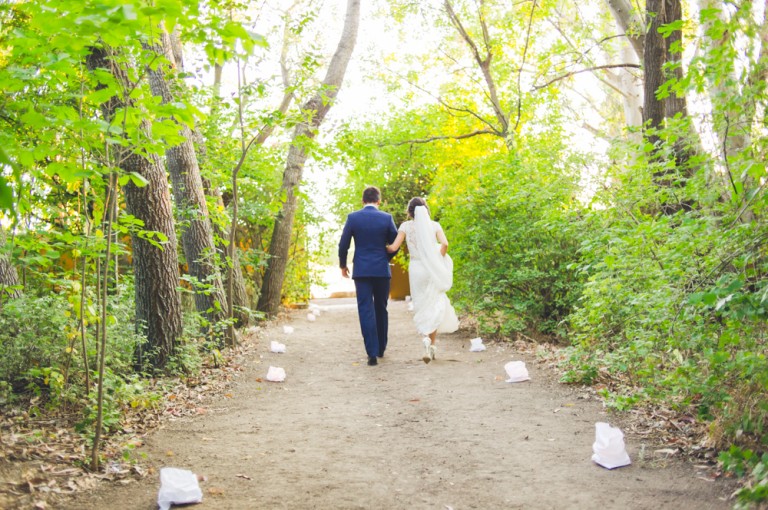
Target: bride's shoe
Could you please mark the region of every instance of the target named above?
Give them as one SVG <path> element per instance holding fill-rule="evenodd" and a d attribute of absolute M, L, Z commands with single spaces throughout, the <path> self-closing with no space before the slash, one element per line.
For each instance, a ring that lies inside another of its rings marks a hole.
<path fill-rule="evenodd" d="M 436 346 L 434 345 L 430 345 L 429 349 L 429 353 L 431 360 L 435 360 L 436 358 Z"/>
<path fill-rule="evenodd" d="M 422 358 L 423 362 L 428 364 L 433 358 L 431 354 L 431 342 L 429 338 L 425 337 L 422 341 L 424 345 L 425 352 Z"/>

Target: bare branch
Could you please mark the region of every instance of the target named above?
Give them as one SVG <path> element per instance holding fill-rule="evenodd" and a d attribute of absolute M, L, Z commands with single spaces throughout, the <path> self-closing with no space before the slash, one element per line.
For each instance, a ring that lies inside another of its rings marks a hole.
<path fill-rule="evenodd" d="M 504 133 L 508 133 L 508 120 L 501 109 L 494 80 L 490 72 L 490 63 L 492 59 L 492 54 L 489 49 L 484 59 L 482 58 L 476 45 L 465 29 L 455 13 L 449 0 L 444 0 L 445 7 L 451 21 L 470 48 L 483 74 L 490 97 L 491 103 L 496 116 L 501 125 L 501 129 L 495 130 Z M 484 19 L 481 14 L 480 20 L 484 36 L 487 35 L 487 27 Z"/>
<path fill-rule="evenodd" d="M 453 106 L 446 102 L 442 97 L 435 95 L 430 91 L 411 81 L 406 77 L 396 71 L 386 68 L 395 75 L 404 80 L 410 85 L 431 97 L 450 112 L 452 111 L 465 113 L 474 117 L 487 126 L 493 131 L 499 134 L 499 132 L 493 124 L 478 113 L 470 109 Z"/>
<path fill-rule="evenodd" d="M 641 66 L 637 64 L 611 64 L 592 67 L 570 72 L 555 78 L 541 85 L 533 86 L 534 90 L 545 88 L 553 83 L 584 72 L 591 72 L 602 69 L 625 68 L 632 68 L 641 69 Z"/>
<path fill-rule="evenodd" d="M 530 37 L 534 12 L 537 5 L 536 0 L 534 0 L 531 9 L 528 26 L 526 33 L 525 44 L 520 67 L 518 72 L 517 89 L 518 94 L 517 103 L 517 113 L 514 130 L 517 130 L 520 122 L 521 116 L 522 100 L 521 79 L 527 53 L 530 42 Z"/>
<path fill-rule="evenodd" d="M 402 141 L 398 142 L 382 143 L 378 144 L 379 147 L 388 146 L 397 146 L 409 144 L 422 144 L 429 143 L 433 141 L 449 139 L 457 140 L 464 139 L 480 135 L 490 135 L 499 136 L 499 133 L 494 130 L 477 130 L 472 132 L 460 135 L 448 135 L 436 136 L 420 139 Z"/>
<path fill-rule="evenodd" d="M 283 42 L 281 50 L 280 61 L 281 74 L 283 86 L 283 97 L 277 111 L 281 115 L 285 115 L 290 105 L 294 98 L 293 90 L 291 86 L 289 70 L 287 64 L 287 59 L 290 29 L 289 24 L 290 19 L 289 14 L 296 4 L 294 3 L 286 12 L 286 14 L 283 31 Z M 256 136 L 253 142 L 258 145 L 262 145 L 275 129 L 275 123 L 263 125 L 260 131 Z"/>

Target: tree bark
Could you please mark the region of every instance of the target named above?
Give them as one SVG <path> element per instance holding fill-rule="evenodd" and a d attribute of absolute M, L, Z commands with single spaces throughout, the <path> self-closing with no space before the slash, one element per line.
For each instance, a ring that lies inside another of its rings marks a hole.
<path fill-rule="evenodd" d="M 214 325 L 227 317 L 225 312 L 227 303 L 221 276 L 216 261 L 216 253 L 211 224 L 191 130 L 188 126 L 178 123 L 183 140 L 180 144 L 166 149 L 166 160 L 172 183 L 182 244 L 190 275 L 207 288 L 203 290 L 195 289 L 194 295 L 196 310 Z M 175 100 L 167 72 L 159 65 L 154 69 L 148 69 L 150 86 L 153 94 L 162 98 L 163 104 L 171 103 Z M 174 54 L 171 38 L 167 32 L 163 31 L 161 44 L 151 48 L 172 63 L 182 60 L 180 50 Z"/>
<path fill-rule="evenodd" d="M 664 71 L 664 65 L 671 62 L 679 61 L 681 57 L 680 53 L 672 51 L 673 44 L 679 44 L 682 40 L 681 30 L 674 30 L 666 37 L 659 33 L 659 28 L 682 19 L 682 10 L 680 0 L 648 0 L 646 4 L 647 18 L 649 28 L 645 40 L 645 52 L 644 67 L 645 73 L 644 96 L 644 122 L 646 130 L 646 139 L 655 147 L 649 157 L 658 158 L 664 153 L 660 150 L 663 142 L 658 130 L 664 128 L 666 119 L 670 119 L 679 114 L 683 117 L 687 115 L 685 95 L 678 96 L 673 90 L 664 98 L 659 98 L 656 93 L 668 79 L 682 77 L 682 69 L 679 64 L 669 76 Z M 689 176 L 690 172 L 688 168 L 689 151 L 686 145 L 688 138 L 684 132 L 670 147 L 674 158 L 674 168 L 662 164 L 663 169 L 654 172 L 653 178 L 657 186 L 667 188 L 679 186 L 682 178 Z M 689 210 L 693 204 L 686 201 L 661 203 L 661 211 L 665 214 L 674 214 L 682 209 Z"/>
<path fill-rule="evenodd" d="M 647 136 L 649 142 L 655 145 L 661 140 L 655 131 L 662 126 L 664 117 L 664 102 L 658 98 L 656 92 L 664 82 L 662 67 L 666 60 L 666 47 L 662 36 L 658 31 L 659 27 L 665 23 L 662 11 L 665 0 L 647 0 L 646 4 L 648 31 L 645 38 L 644 55 L 644 94 L 643 119 L 645 126 L 654 131 Z"/>
<path fill-rule="evenodd" d="M 159 232 L 167 238 L 163 246 L 155 246 L 142 236 L 132 233 L 133 264 L 135 283 L 136 328 L 147 340 L 139 348 L 136 354 L 138 367 L 148 362 L 155 368 L 163 368 L 175 350 L 176 342 L 182 331 L 182 315 L 180 298 L 177 288 L 179 284 L 179 269 L 171 201 L 165 170 L 156 154 L 145 157 L 135 153 L 129 148 L 121 148 L 116 159 L 121 169 L 127 173 L 136 172 L 148 182 L 144 187 L 137 187 L 132 181 L 123 186 L 127 212 L 142 221 L 144 232 Z M 94 47 L 87 60 L 89 70 L 104 69 L 112 73 L 125 90 L 131 90 L 132 86 L 125 72 L 112 62 L 109 51 L 104 47 Z M 103 115 L 111 121 L 117 109 L 130 106 L 130 100 L 116 96 L 102 105 Z M 145 122 L 142 128 L 149 137 L 150 126 Z"/>
<path fill-rule="evenodd" d="M 348 0 L 344 26 L 339 43 L 330 63 L 320 90 L 302 106 L 301 111 L 307 118 L 295 128 L 285 167 L 282 186 L 286 199 L 280 212 L 276 218 L 269 250 L 269 259 L 259 300 L 258 309 L 270 316 L 275 315 L 279 308 L 284 278 L 287 265 L 291 236 L 297 205 L 297 194 L 307 156 L 306 142 L 315 137 L 318 129 L 328 112 L 342 84 L 355 44 L 359 25 L 360 7 L 360 0 Z"/>
<path fill-rule="evenodd" d="M 0 302 L 5 298 L 17 298 L 21 296 L 21 290 L 17 288 L 11 288 L 19 285 L 19 280 L 17 271 L 6 251 L 6 247 L 7 237 L 4 229 L 0 227 Z"/>

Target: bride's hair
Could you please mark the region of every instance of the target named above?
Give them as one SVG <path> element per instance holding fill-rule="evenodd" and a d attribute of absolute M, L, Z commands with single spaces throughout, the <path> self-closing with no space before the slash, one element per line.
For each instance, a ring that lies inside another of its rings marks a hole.
<path fill-rule="evenodd" d="M 407 210 L 408 215 L 410 218 L 414 218 L 415 208 L 418 206 L 423 206 L 428 208 L 424 199 L 420 197 L 413 197 L 409 202 Z"/>

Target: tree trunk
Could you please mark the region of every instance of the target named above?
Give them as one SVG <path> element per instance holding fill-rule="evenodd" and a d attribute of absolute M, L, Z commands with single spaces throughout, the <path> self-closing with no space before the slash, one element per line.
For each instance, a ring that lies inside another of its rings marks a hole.
<path fill-rule="evenodd" d="M 658 130 L 664 127 L 666 119 L 671 119 L 676 115 L 687 116 L 685 95 L 678 96 L 671 90 L 665 99 L 658 98 L 657 92 L 668 79 L 682 77 L 682 66 L 676 66 L 672 75 L 666 75 L 663 68 L 665 64 L 681 60 L 680 53 L 671 51 L 673 44 L 681 44 L 682 34 L 680 29 L 672 31 L 666 38 L 659 32 L 659 28 L 682 19 L 682 10 L 680 0 L 647 0 L 646 5 L 649 28 L 645 40 L 645 51 L 644 68 L 645 72 L 644 101 L 644 120 L 647 131 L 646 139 L 654 146 L 654 151 L 650 154 L 651 158 L 659 157 L 662 153 L 660 149 L 663 141 Z M 670 169 L 668 165 L 660 165 L 664 169 L 654 172 L 654 181 L 658 187 L 672 188 L 681 184 L 681 178 L 689 175 L 688 167 L 689 154 L 686 145 L 688 138 L 685 133 L 676 137 L 677 141 L 671 147 L 675 162 L 674 168 Z M 661 204 L 663 214 L 673 214 L 682 209 L 690 209 L 691 204 L 683 201 Z"/>
<path fill-rule="evenodd" d="M 677 46 L 682 47 L 682 30 L 677 29 L 671 32 L 668 37 L 664 39 L 666 60 L 677 64 L 668 78 L 682 79 L 683 75 L 682 58 L 682 51 L 674 51 L 672 47 Z M 685 95 L 671 92 L 665 102 L 665 116 L 668 118 L 674 118 L 678 113 L 685 117 L 687 116 L 687 104 Z M 666 0 L 665 4 L 665 23 L 669 24 L 682 19 L 682 8 L 680 0 Z"/>
<path fill-rule="evenodd" d="M 157 232 L 167 237 L 162 246 L 155 246 L 143 236 L 132 233 L 133 265 L 135 282 L 136 329 L 147 338 L 137 351 L 137 365 L 141 366 L 146 362 L 157 368 L 164 367 L 175 348 L 176 342 L 182 331 L 182 315 L 180 298 L 177 288 L 179 284 L 178 260 L 171 202 L 166 173 L 158 157 L 154 155 L 147 157 L 137 154 L 129 149 L 121 149 L 116 159 L 120 164 L 120 168 L 127 173 L 135 172 L 143 177 L 148 183 L 140 188 L 129 181 L 123 188 L 128 213 L 142 221 L 144 232 Z M 105 69 L 112 73 L 125 90 L 131 90 L 132 86 L 125 72 L 112 62 L 108 50 L 103 47 L 94 47 L 87 60 L 89 70 Z M 104 116 L 111 121 L 116 109 L 131 106 L 123 97 L 114 97 L 102 106 Z M 150 127 L 145 123 L 142 128 L 149 137 Z"/>
<path fill-rule="evenodd" d="M 637 14 L 633 12 L 628 0 L 606 0 L 609 6 L 619 31 L 627 36 L 627 43 L 622 44 L 621 55 L 621 62 L 635 64 L 643 61 L 645 38 L 641 34 L 643 25 Z M 620 69 L 612 77 L 612 82 L 621 91 L 625 117 L 625 124 L 629 127 L 641 127 L 643 120 L 643 83 L 630 69 Z"/>
<path fill-rule="evenodd" d="M 179 123 L 180 133 L 185 139 L 181 143 L 166 150 L 166 160 L 172 183 L 183 249 L 188 267 L 188 272 L 197 282 L 206 287 L 202 290 L 196 288 L 194 293 L 196 310 L 212 324 L 216 324 L 226 318 L 226 299 L 220 273 L 216 261 L 216 251 L 209 214 L 203 188 L 202 180 L 190 129 L 185 125 Z M 150 86 L 153 94 L 162 98 L 163 105 L 175 101 L 168 75 L 161 66 L 148 70 Z M 159 54 L 163 55 L 172 63 L 176 62 L 169 34 L 163 30 L 162 45 L 151 48 Z"/>
<path fill-rule="evenodd" d="M 13 265 L 9 256 L 6 252 L 6 244 L 7 240 L 4 228 L 0 227 L 0 302 L 7 298 L 16 298 L 21 296 L 21 290 L 17 288 L 9 288 L 19 286 L 19 278 L 15 266 Z"/>
<path fill-rule="evenodd" d="M 355 45 L 359 23 L 360 0 L 348 0 L 345 22 L 341 38 L 330 64 L 320 90 L 301 107 L 302 112 L 307 118 L 296 126 L 287 158 L 282 187 L 285 192 L 286 200 L 276 219 L 269 249 L 269 260 L 259 301 L 258 309 L 271 316 L 275 315 L 279 308 L 295 214 L 297 207 L 297 194 L 307 156 L 306 146 L 308 141 L 314 138 L 340 88 Z"/>
<path fill-rule="evenodd" d="M 644 54 L 645 38 L 643 29 L 645 25 L 638 13 L 634 12 L 630 0 L 606 0 L 607 3 L 620 31 L 626 35 L 639 61 L 644 61 Z"/>
<path fill-rule="evenodd" d="M 662 126 L 664 117 L 664 105 L 663 100 L 658 99 L 656 92 L 664 82 L 664 77 L 662 67 L 666 60 L 666 48 L 663 37 L 658 31 L 659 27 L 665 23 L 662 13 L 663 4 L 667 0 L 646 0 L 648 30 L 645 38 L 644 53 L 644 94 L 643 119 L 645 127 L 655 131 L 646 136 L 650 142 L 655 145 L 661 140 L 655 130 Z"/>

